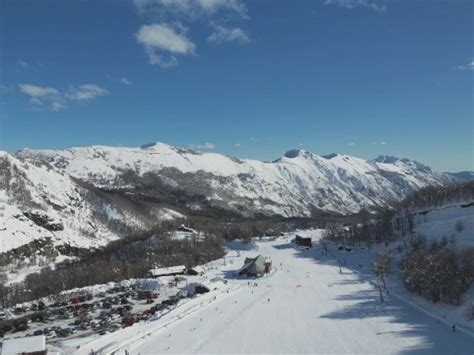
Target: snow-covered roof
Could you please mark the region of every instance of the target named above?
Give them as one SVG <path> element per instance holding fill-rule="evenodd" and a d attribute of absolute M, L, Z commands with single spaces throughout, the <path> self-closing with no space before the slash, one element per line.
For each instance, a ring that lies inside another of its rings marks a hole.
<path fill-rule="evenodd" d="M 45 351 L 46 349 L 46 343 L 44 334 L 43 335 L 35 336 L 20 338 L 16 338 L 4 339 L 2 350 L 2 355 L 14 355 L 26 353 L 31 353 Z"/>
<path fill-rule="evenodd" d="M 150 275 L 155 276 L 153 277 L 164 276 L 173 274 L 184 273 L 186 269 L 184 265 L 178 265 L 180 266 L 175 266 L 159 268 L 156 268 L 149 270 Z"/>

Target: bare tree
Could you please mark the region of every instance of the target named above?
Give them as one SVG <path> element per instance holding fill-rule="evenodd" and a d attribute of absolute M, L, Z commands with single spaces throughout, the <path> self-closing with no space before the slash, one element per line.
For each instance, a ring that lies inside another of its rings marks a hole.
<path fill-rule="evenodd" d="M 384 251 L 376 255 L 373 263 L 373 267 L 376 274 L 376 275 L 380 277 L 383 283 L 385 289 L 387 289 L 385 279 L 390 270 L 391 263 L 391 259 L 388 253 L 389 252 Z"/>

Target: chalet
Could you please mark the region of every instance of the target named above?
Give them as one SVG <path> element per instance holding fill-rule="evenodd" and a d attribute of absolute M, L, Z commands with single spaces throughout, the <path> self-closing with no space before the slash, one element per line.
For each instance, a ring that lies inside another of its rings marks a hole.
<path fill-rule="evenodd" d="M 186 273 L 189 275 L 198 275 L 203 276 L 205 272 L 204 273 L 204 268 L 201 266 L 195 266 L 193 267 L 188 269 Z"/>
<path fill-rule="evenodd" d="M 311 238 L 307 237 L 304 237 L 297 235 L 296 236 L 293 240 L 293 241 L 297 246 L 310 247 L 308 248 L 312 247 L 312 242 Z"/>
<path fill-rule="evenodd" d="M 259 255 L 257 257 L 253 258 L 246 258 L 243 267 L 236 273 L 240 276 L 244 275 L 256 277 L 260 277 L 264 275 L 266 271 L 266 269 L 265 260 L 263 256 Z"/>
<path fill-rule="evenodd" d="M 155 268 L 148 271 L 148 276 L 154 278 L 155 278 L 163 276 L 171 276 L 182 275 L 186 272 L 186 267 L 183 265 L 178 265 L 180 266 L 175 266 L 159 268 Z"/>
<path fill-rule="evenodd" d="M 197 231 L 191 228 L 187 227 L 183 224 L 181 226 L 177 228 L 177 231 L 190 233 L 197 234 L 198 234 Z"/>

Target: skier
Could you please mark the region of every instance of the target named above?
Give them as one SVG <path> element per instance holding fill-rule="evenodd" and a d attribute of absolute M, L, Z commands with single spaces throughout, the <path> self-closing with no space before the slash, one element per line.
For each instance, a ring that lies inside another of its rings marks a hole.
<path fill-rule="evenodd" d="M 456 331 L 456 327 L 454 323 L 452 326 L 452 331 L 455 332 Z"/>
<path fill-rule="evenodd" d="M 268 298 L 268 304 L 270 302 L 270 298 Z"/>

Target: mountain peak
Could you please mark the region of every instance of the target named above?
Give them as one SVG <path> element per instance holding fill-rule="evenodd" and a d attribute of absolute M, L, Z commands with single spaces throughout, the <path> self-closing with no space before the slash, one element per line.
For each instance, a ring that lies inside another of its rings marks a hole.
<path fill-rule="evenodd" d="M 376 162 L 389 164 L 393 164 L 401 160 L 401 159 L 395 156 L 385 155 L 380 155 L 372 161 Z"/>
<path fill-rule="evenodd" d="M 329 160 L 338 156 L 340 154 L 336 153 L 329 153 L 331 154 L 322 155 L 322 158 Z"/>
<path fill-rule="evenodd" d="M 152 143 L 147 143 L 140 146 L 141 149 L 146 149 L 154 147 L 157 143 L 158 142 L 150 142 Z"/>
<path fill-rule="evenodd" d="M 305 157 L 306 156 L 310 155 L 310 152 L 307 151 L 302 149 L 290 149 L 292 150 L 288 150 L 284 155 L 284 157 L 292 159 L 301 156 Z"/>
<path fill-rule="evenodd" d="M 142 149 L 147 149 L 163 147 L 170 147 L 169 145 L 161 142 L 151 142 L 149 143 L 143 144 L 143 145 L 139 147 Z"/>
<path fill-rule="evenodd" d="M 372 161 L 376 162 L 388 164 L 395 164 L 399 162 L 405 165 L 421 171 L 430 172 L 433 170 L 428 166 L 417 161 L 407 158 L 399 158 L 394 156 L 390 156 L 380 155 Z"/>

